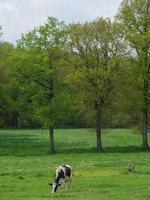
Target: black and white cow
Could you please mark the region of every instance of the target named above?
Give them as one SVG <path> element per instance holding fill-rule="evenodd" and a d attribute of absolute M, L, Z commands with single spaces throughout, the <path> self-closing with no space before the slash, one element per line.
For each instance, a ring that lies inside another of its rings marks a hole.
<path fill-rule="evenodd" d="M 69 181 L 71 184 L 72 172 L 72 167 L 68 165 L 61 165 L 56 169 L 55 178 L 55 182 L 53 183 L 49 183 L 49 184 L 52 188 L 52 193 L 56 192 L 59 186 L 61 186 L 67 182 Z"/>

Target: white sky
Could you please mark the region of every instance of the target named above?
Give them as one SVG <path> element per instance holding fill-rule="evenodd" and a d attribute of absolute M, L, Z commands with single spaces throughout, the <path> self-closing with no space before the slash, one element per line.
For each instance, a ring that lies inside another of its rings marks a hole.
<path fill-rule="evenodd" d="M 39 25 L 46 21 L 48 16 L 53 16 L 68 23 L 69 22 L 82 22 L 92 20 L 99 16 L 108 17 L 113 17 L 115 14 L 122 0 L 0 0 L 0 23 L 3 27 L 3 34 L 2 39 L 15 43 L 16 40 L 20 38 L 21 33 L 26 33 L 34 28 L 34 27 Z"/>

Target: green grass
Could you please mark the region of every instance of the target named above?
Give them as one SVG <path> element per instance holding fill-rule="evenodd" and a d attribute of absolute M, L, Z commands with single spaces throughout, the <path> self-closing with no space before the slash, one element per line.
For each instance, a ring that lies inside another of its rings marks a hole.
<path fill-rule="evenodd" d="M 101 153 L 96 153 L 95 146 L 95 135 L 94 130 L 86 129 L 70 129 L 66 130 L 57 130 L 55 135 L 57 154 L 55 155 L 49 155 L 49 136 L 47 130 L 0 130 L 0 200 L 58 200 L 112 200 L 146 200 L 150 199 L 150 158 L 149 151 L 145 152 L 140 148 L 141 142 L 141 136 L 132 130 L 124 129 L 108 129 L 103 131 L 103 137 L 104 151 Z M 56 167 L 63 163 L 70 164 L 73 168 L 73 178 L 72 189 L 67 191 L 63 190 L 59 191 L 55 194 L 51 194 L 51 191 L 48 186 L 48 181 L 52 182 L 54 178 L 54 174 Z M 128 161 L 131 160 L 135 163 L 135 172 L 130 174 L 128 173 L 127 169 Z"/>

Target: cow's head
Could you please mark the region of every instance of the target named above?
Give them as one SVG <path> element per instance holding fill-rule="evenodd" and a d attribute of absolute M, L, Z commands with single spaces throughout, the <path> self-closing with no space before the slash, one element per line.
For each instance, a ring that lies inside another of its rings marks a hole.
<path fill-rule="evenodd" d="M 60 185 L 61 187 L 61 184 L 58 184 L 54 182 L 55 183 L 49 183 L 49 185 L 50 185 L 52 189 L 52 193 L 55 193 L 57 190 Z"/>

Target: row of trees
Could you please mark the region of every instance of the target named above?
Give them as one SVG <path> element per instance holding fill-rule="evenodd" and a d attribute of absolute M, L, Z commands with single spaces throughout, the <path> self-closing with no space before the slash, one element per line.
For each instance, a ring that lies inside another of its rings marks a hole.
<path fill-rule="evenodd" d="M 105 126 L 109 127 L 138 125 L 142 128 L 143 148 L 148 149 L 148 132 L 150 93 L 150 0 L 124 0 L 119 9 L 116 17 L 113 21 L 108 18 L 98 18 L 92 22 L 80 23 L 75 23 L 67 25 L 63 22 L 59 22 L 56 18 L 50 17 L 45 24 L 22 36 L 15 47 L 11 44 L 4 42 L 0 42 L 0 103 L 1 125 L 3 127 L 13 126 L 20 127 L 39 127 L 42 125 L 49 128 L 50 138 L 50 151 L 55 154 L 54 135 L 54 127 L 76 126 L 80 127 L 84 126 L 88 126 L 96 128 L 96 142 L 97 152 L 102 150 L 101 128 Z"/>

